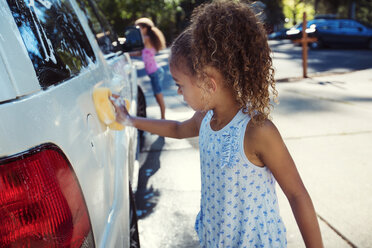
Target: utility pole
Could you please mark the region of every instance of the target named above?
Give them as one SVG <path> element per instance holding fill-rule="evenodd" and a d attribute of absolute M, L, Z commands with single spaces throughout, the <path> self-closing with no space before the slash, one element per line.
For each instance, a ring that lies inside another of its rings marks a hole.
<path fill-rule="evenodd" d="M 308 43 L 317 41 L 317 38 L 315 37 L 308 37 L 306 32 L 307 26 L 307 21 L 306 12 L 303 13 L 302 33 L 302 38 L 297 40 L 294 40 L 295 43 L 302 43 L 302 54 L 303 74 L 303 78 L 307 78 L 307 66 L 308 48 Z"/>

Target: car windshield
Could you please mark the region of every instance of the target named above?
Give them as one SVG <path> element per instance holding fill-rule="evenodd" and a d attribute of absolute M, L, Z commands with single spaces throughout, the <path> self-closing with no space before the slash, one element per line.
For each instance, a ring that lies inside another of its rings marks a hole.
<path fill-rule="evenodd" d="M 292 27 L 292 29 L 297 29 L 302 27 L 302 22 L 299 23 Z"/>
<path fill-rule="evenodd" d="M 310 26 L 310 25 L 315 24 L 321 23 L 324 21 L 319 19 L 315 19 L 313 20 L 309 20 L 307 23 L 307 28 L 311 27 Z M 295 29 L 302 30 L 302 22 L 301 22 L 297 24 L 290 29 Z"/>

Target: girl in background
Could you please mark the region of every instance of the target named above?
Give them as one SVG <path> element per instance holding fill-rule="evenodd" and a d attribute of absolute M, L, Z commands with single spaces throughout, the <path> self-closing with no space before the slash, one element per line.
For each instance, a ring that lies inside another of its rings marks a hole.
<path fill-rule="evenodd" d="M 144 48 L 142 51 L 142 59 L 144 63 L 146 72 L 150 78 L 153 91 L 155 97 L 158 104 L 160 108 L 161 115 L 161 119 L 165 119 L 165 107 L 164 98 L 162 92 L 162 83 L 164 76 L 164 71 L 156 62 L 155 58 L 155 54 L 166 47 L 165 39 L 163 33 L 156 27 L 152 21 L 148 18 L 143 17 L 135 21 L 135 25 L 139 26 L 144 40 Z"/>

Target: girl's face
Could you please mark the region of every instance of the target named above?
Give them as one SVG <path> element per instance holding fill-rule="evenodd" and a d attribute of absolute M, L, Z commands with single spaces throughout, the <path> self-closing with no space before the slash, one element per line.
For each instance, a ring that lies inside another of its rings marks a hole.
<path fill-rule="evenodd" d="M 147 35 L 147 27 L 146 27 L 143 25 L 138 25 L 140 28 L 140 32 L 141 30 L 142 35 Z"/>
<path fill-rule="evenodd" d="M 184 99 L 193 110 L 197 111 L 201 111 L 206 110 L 206 100 L 207 94 L 205 90 L 198 86 L 197 81 L 197 77 L 189 75 L 175 66 L 170 66 L 170 72 L 172 76 L 175 81 L 178 88 L 177 93 L 183 96 Z"/>

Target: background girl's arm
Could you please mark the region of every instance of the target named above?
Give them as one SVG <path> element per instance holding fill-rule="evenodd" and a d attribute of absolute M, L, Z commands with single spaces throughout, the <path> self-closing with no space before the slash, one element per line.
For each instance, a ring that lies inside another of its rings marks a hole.
<path fill-rule="evenodd" d="M 262 126 L 256 126 L 252 128 L 254 131 L 252 137 L 254 139 L 249 142 L 254 142 L 255 152 L 258 158 L 263 164 L 269 168 L 288 199 L 297 223 L 305 243 L 306 247 L 323 247 L 319 225 L 313 204 L 296 168 L 295 164 L 279 132 L 275 126 L 271 121 L 267 120 Z"/>

